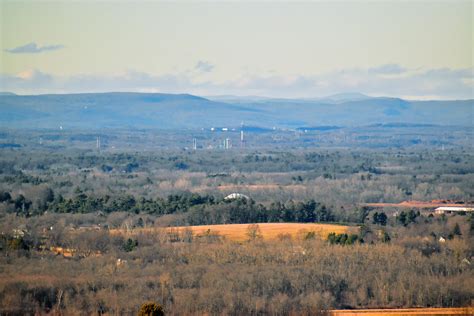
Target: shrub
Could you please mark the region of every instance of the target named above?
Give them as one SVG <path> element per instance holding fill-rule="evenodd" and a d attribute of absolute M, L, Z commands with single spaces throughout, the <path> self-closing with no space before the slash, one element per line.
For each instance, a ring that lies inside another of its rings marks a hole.
<path fill-rule="evenodd" d="M 0 192 L 0 202 L 10 202 L 12 200 L 11 196 L 9 192 Z"/>
<path fill-rule="evenodd" d="M 345 234 L 337 234 L 333 232 L 328 234 L 328 240 L 330 244 L 350 245 L 352 245 L 358 241 L 359 241 L 359 239 L 358 235 L 354 234 L 350 234 L 350 235 L 343 233 Z"/>
<path fill-rule="evenodd" d="M 147 302 L 149 303 L 144 303 L 141 307 L 138 313 L 138 316 L 160 316 L 164 315 L 164 311 L 161 305 L 158 304 L 153 302 Z"/>
<path fill-rule="evenodd" d="M 304 237 L 304 240 L 311 240 L 316 238 L 316 233 L 314 231 L 310 231 L 309 233 L 308 231 Z"/>
<path fill-rule="evenodd" d="M 254 240 L 261 239 L 262 237 L 261 231 L 259 225 L 255 224 L 250 224 L 252 225 L 248 225 L 247 230 L 247 235 L 249 238 L 249 240 Z"/>

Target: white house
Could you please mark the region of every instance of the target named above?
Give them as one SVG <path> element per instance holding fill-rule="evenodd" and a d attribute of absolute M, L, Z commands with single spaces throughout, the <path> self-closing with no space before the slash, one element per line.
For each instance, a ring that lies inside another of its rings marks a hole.
<path fill-rule="evenodd" d="M 249 199 L 249 197 L 243 194 L 239 193 L 232 193 L 230 194 L 223 199 L 225 200 L 242 199 Z"/>

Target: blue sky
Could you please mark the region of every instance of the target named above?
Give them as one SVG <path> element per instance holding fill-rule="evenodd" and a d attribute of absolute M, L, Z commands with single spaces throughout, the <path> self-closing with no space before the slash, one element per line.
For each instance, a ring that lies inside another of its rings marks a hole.
<path fill-rule="evenodd" d="M 473 98 L 473 40 L 472 33 L 473 1 L 372 1 L 252 2 L 146 1 L 70 2 L 66 1 L 42 2 L 27 1 L 17 2 L 0 0 L 1 27 L 0 56 L 0 90 L 24 94 L 114 91 L 129 91 L 187 93 L 202 95 L 254 95 L 280 97 L 317 97 L 337 93 L 352 92 L 419 99 L 460 99 Z"/>

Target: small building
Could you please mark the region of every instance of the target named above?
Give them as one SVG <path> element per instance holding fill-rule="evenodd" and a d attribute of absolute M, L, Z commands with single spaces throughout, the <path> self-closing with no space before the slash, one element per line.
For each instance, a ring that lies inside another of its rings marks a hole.
<path fill-rule="evenodd" d="M 248 200 L 249 198 L 248 196 L 240 193 L 232 193 L 230 194 L 223 199 L 225 200 L 229 200 L 240 199 L 244 199 Z"/>
<path fill-rule="evenodd" d="M 101 230 L 101 225 L 99 224 L 85 224 L 87 225 L 82 225 L 72 230 L 85 231 L 97 231 Z"/>
<path fill-rule="evenodd" d="M 474 208 L 470 207 L 439 207 L 435 209 L 435 214 L 444 214 L 448 213 L 448 214 L 452 213 L 467 212 L 473 212 L 474 210 Z"/>
<path fill-rule="evenodd" d="M 26 229 L 16 228 L 18 229 L 13 229 L 13 238 L 18 239 L 20 239 L 24 237 L 27 232 L 27 230 Z"/>

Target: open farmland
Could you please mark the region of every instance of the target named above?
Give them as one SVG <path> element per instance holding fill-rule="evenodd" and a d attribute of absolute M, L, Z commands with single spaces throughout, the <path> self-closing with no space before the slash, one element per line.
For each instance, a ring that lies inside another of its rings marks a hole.
<path fill-rule="evenodd" d="M 307 233 L 314 232 L 320 237 L 326 239 L 328 234 L 332 232 L 339 234 L 346 233 L 357 233 L 357 227 L 352 227 L 343 225 L 304 223 L 263 223 L 258 225 L 259 230 L 258 234 L 265 240 L 273 240 L 283 236 L 290 236 L 293 238 L 303 238 Z M 207 234 L 219 235 L 234 241 L 243 241 L 249 239 L 249 230 L 252 226 L 248 224 L 230 224 L 228 225 L 208 225 L 184 227 L 177 227 L 178 230 L 191 229 L 194 235 L 199 236 L 204 236 Z"/>
<path fill-rule="evenodd" d="M 207 235 L 217 236 L 221 236 L 233 241 L 241 242 L 249 239 L 249 230 L 257 225 L 258 229 L 257 235 L 265 240 L 274 240 L 282 237 L 303 238 L 309 233 L 313 232 L 321 238 L 326 239 L 329 233 L 343 234 L 346 233 L 357 233 L 359 227 L 353 226 L 331 224 L 300 223 L 262 223 L 258 224 L 234 224 L 211 225 L 187 226 L 165 228 L 167 233 L 183 233 L 187 230 L 191 230 L 194 236 L 199 237 L 203 237 Z M 125 230 L 111 230 L 111 234 L 137 234 L 145 232 L 151 232 L 164 229 L 158 228 L 139 228 L 127 233 Z"/>

